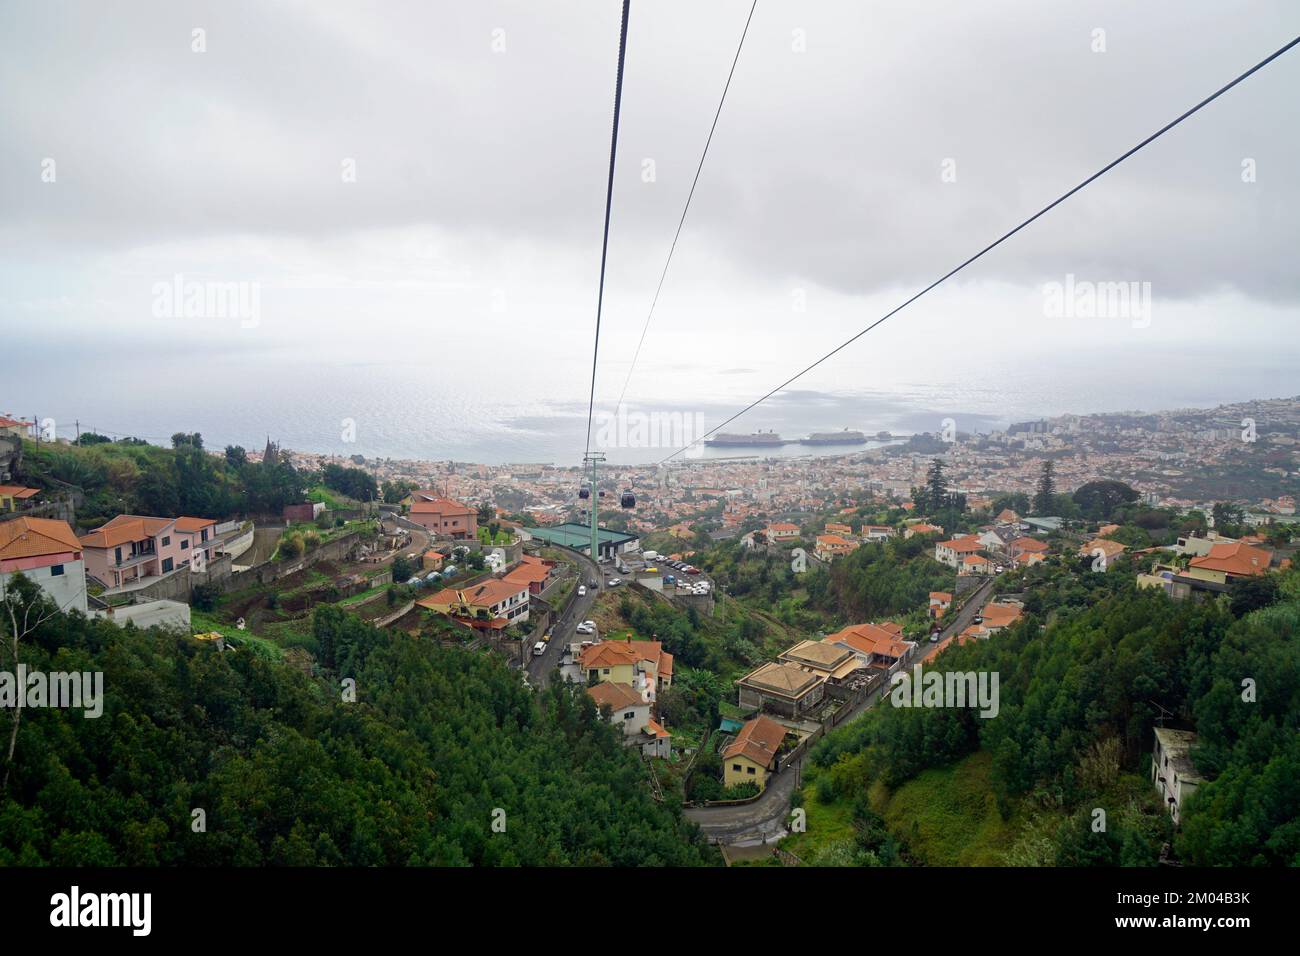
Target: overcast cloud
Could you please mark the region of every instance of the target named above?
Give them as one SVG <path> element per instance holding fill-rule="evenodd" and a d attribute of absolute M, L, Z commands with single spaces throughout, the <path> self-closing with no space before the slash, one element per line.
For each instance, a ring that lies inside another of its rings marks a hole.
<path fill-rule="evenodd" d="M 452 345 L 479 348 L 499 364 L 542 360 L 584 398 L 594 310 L 619 10 L 618 2 L 287 2 L 10 3 L 0 6 L 0 316 L 22 348 L 65 335 L 69 347 L 110 350 L 126 343 L 276 357 L 288 343 L 315 342 L 311 357 L 437 365 Z M 694 382 L 702 401 L 765 391 L 1300 32 L 1300 6 L 1292 2 L 788 2 L 761 0 L 629 399 L 653 403 L 658 380 Z M 1291 52 L 978 263 L 954 282 L 799 384 L 834 391 L 915 361 L 956 379 L 1014 347 L 1028 356 L 1096 346 L 1164 362 L 1192 343 L 1238 355 L 1293 349 L 1300 302 L 1298 51 Z M 633 0 L 610 256 L 600 396 L 619 394 L 750 0 Z M 150 311 L 152 285 L 173 275 L 263 284 L 259 327 L 157 320 Z M 1041 286 L 1065 277 L 1150 282 L 1156 307 L 1151 327 L 1046 320 Z M 191 51 L 193 28 L 206 30 L 206 53 Z M 57 182 L 42 182 L 44 159 L 57 161 Z M 341 163 L 355 160 L 357 182 L 342 182 Z M 1244 160 L 1253 160 L 1257 180 L 1243 183 Z M 956 181 L 942 180 L 945 160 L 955 160 Z"/>

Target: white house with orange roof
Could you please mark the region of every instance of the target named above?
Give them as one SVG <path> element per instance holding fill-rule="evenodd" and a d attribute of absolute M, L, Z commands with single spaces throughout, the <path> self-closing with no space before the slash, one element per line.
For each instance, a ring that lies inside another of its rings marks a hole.
<path fill-rule="evenodd" d="M 837 534 L 824 534 L 816 536 L 814 554 L 820 560 L 828 562 L 838 557 L 849 554 L 859 547 L 859 543 Z"/>
<path fill-rule="evenodd" d="M 40 588 L 61 611 L 76 610 L 87 613 L 87 594 L 82 545 L 68 524 L 61 520 L 25 517 L 0 522 L 0 597 L 5 594 L 13 578 L 20 573 Z"/>
<path fill-rule="evenodd" d="M 800 529 L 798 525 L 786 522 L 776 522 L 768 525 L 764 531 L 769 541 L 774 542 L 798 538 L 800 534 Z"/>
<path fill-rule="evenodd" d="M 929 593 L 929 597 L 928 614 L 931 619 L 939 619 L 950 607 L 954 596 L 948 592 L 941 592 L 937 591 Z"/>
<path fill-rule="evenodd" d="M 954 568 L 960 568 L 962 561 L 967 556 L 976 554 L 983 548 L 976 535 L 966 535 L 961 537 L 935 543 L 935 560 Z"/>

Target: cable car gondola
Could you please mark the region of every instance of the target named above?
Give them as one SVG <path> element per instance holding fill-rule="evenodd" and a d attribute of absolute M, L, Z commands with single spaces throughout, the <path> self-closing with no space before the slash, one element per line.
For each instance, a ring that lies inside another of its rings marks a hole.
<path fill-rule="evenodd" d="M 620 503 L 623 508 L 628 509 L 634 508 L 636 504 L 636 500 L 634 495 L 630 490 L 626 490 L 621 494 Z"/>
<path fill-rule="evenodd" d="M 579 498 L 584 500 L 590 498 L 590 492 L 588 488 L 584 487 L 579 489 L 578 496 Z"/>

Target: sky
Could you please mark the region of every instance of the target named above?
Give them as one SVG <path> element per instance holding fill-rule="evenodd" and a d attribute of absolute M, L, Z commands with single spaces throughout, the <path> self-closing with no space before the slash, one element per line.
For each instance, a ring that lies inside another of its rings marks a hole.
<path fill-rule="evenodd" d="M 620 9 L 619 2 L 143 2 L 73 3 L 5 2 L 0 9 L 0 312 L 11 391 L 0 377 L 0 410 L 135 419 L 143 397 L 201 391 L 221 429 L 242 416 L 260 429 L 292 403 L 304 419 L 319 405 L 334 432 L 339 394 L 427 394 L 439 413 L 490 429 L 517 418 L 556 416 L 567 436 L 586 417 Z M 694 409 L 720 415 L 777 385 L 1299 33 L 1300 7 L 1293 2 L 852 2 L 759 0 L 718 129 L 626 398 L 634 409 Z M 1300 49 L 1287 54 L 794 385 L 784 402 L 831 402 L 865 392 L 893 402 L 923 391 L 929 406 L 1081 412 L 1298 394 L 1300 124 L 1295 123 Z M 596 398 L 607 409 L 618 399 L 751 2 L 632 0 Z M 158 304 L 174 280 L 256 289 L 256 320 Z M 1050 288 L 1128 282 L 1149 308 L 1137 318 L 1094 310 L 1052 311 Z M 767 427 L 758 411 L 736 427 Z M 356 415 L 379 414 L 358 397 Z"/>

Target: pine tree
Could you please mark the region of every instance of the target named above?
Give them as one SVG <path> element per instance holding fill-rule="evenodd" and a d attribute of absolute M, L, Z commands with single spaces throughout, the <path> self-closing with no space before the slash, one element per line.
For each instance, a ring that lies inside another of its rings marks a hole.
<path fill-rule="evenodd" d="M 1051 515 L 1055 495 L 1054 462 L 1049 459 L 1044 461 L 1034 501 L 1035 510 L 1040 515 Z"/>

